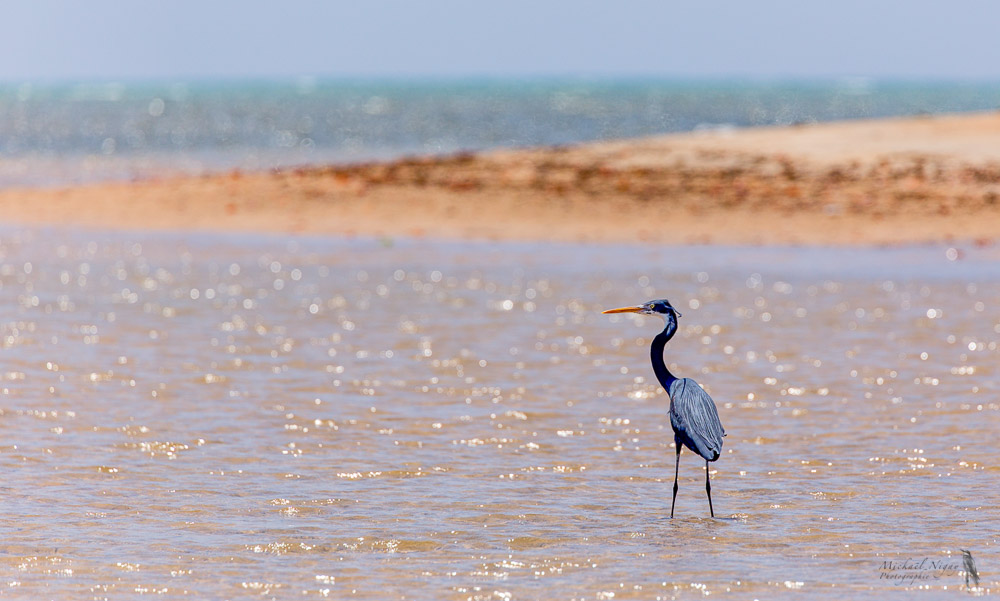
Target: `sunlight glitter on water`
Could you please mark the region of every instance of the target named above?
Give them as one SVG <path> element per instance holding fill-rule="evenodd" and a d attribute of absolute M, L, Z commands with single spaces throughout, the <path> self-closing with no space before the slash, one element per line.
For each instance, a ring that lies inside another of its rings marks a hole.
<path fill-rule="evenodd" d="M 1000 327 L 1000 263 L 991 249 L 971 249 L 955 262 L 939 247 L 873 250 L 729 249 L 352 242 L 277 237 L 153 235 L 138 243 L 125 235 L 48 232 L 6 232 L 0 238 L 0 336 L 3 342 L 0 424 L 5 512 L 1 569 L 7 595 L 128 598 L 142 592 L 181 597 L 532 598 L 655 598 L 885 595 L 910 596 L 913 588 L 962 589 L 963 577 L 950 569 L 902 584 L 889 560 L 961 561 L 960 548 L 971 549 L 984 575 L 984 590 L 995 589 L 998 472 L 993 458 L 998 419 L 996 348 Z M 662 325 L 659 319 L 600 315 L 602 309 L 666 296 L 684 311 L 665 360 L 675 373 L 696 378 L 715 398 L 728 435 L 721 459 L 711 465 L 717 520 L 708 518 L 702 461 L 682 454 L 676 520 L 668 519 L 674 451 L 665 395 L 648 366 L 648 345 Z"/>

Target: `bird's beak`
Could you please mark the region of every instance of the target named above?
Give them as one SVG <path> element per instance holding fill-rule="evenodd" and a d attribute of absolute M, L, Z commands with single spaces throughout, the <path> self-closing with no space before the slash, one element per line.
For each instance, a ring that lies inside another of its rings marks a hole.
<path fill-rule="evenodd" d="M 602 312 L 603 314 L 626 313 L 640 313 L 644 311 L 644 308 L 639 306 L 632 306 L 630 307 L 626 307 L 611 309 Z"/>

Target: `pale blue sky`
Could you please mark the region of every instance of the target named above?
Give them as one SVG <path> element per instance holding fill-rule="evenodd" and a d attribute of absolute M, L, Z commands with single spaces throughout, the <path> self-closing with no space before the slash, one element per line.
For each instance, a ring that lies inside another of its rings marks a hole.
<path fill-rule="evenodd" d="M 677 2 L 642 0 L 595 2 L 580 0 L 505 0 L 501 2 L 406 0 L 327 2 L 316 0 L 262 1 L 169 0 L 164 2 L 103 0 L 34 0 L 5 3 L 0 30 L 0 81 L 172 79 L 319 76 L 383 77 L 542 76 L 821 78 L 838 77 L 1000 79 L 999 2 L 964 0 L 942 2 L 897 0 Z"/>

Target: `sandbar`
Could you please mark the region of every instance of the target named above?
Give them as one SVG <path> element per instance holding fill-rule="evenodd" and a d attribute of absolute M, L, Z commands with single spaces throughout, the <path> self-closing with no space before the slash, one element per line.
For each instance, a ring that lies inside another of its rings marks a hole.
<path fill-rule="evenodd" d="M 108 182 L 60 188 L 0 189 L 0 207 L 7 225 L 80 227 L 106 229 L 235 231 L 345 236 L 675 244 L 824 245 L 873 245 L 961 241 L 989 246 L 1000 239 L 1000 112 L 704 131 L 550 148 L 511 149 L 360 164 L 311 166 L 262 172 L 232 172 Z"/>

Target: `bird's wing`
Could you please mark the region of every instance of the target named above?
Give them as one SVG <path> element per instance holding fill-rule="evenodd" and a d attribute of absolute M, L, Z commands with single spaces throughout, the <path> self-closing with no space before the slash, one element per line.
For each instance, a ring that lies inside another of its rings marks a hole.
<path fill-rule="evenodd" d="M 672 425 L 679 439 L 690 448 L 709 461 L 716 460 L 721 452 L 725 432 L 720 422 L 715 404 L 709 395 L 693 380 L 685 378 L 675 381 L 668 390 L 671 400 L 670 416 Z"/>

